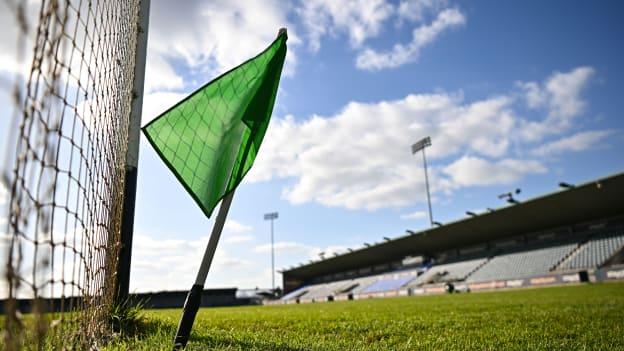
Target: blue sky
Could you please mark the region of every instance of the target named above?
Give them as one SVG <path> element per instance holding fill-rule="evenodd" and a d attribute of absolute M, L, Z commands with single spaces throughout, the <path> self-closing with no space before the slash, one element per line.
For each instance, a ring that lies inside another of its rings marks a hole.
<path fill-rule="evenodd" d="M 437 0 L 391 1 L 219 2 L 190 1 L 179 4 L 162 0 L 152 0 L 143 120 L 144 124 L 208 80 L 259 52 L 271 42 L 280 26 L 289 29 L 289 52 L 272 121 L 254 168 L 237 191 L 207 286 L 214 287 L 236 286 L 241 287 L 270 286 L 269 223 L 262 219 L 265 212 L 278 211 L 281 217 L 275 222 L 276 269 L 315 259 L 321 250 L 328 254 L 402 235 L 406 229 L 417 230 L 428 226 L 422 159 L 410 155 L 410 144 L 429 134 L 434 145 L 428 150 L 434 219 L 444 223 L 464 217 L 467 210 L 478 212 L 505 205 L 496 195 L 521 187 L 520 200 L 555 191 L 558 181 L 577 183 L 623 171 L 624 133 L 622 90 L 624 53 L 620 41 L 624 34 L 624 4 L 617 1 L 592 2 L 546 1 L 476 1 L 464 2 Z M 191 284 L 212 225 L 143 139 L 140 157 L 131 290 L 185 289 Z M 7 119 L 1 119 L 0 133 L 7 131 Z"/>

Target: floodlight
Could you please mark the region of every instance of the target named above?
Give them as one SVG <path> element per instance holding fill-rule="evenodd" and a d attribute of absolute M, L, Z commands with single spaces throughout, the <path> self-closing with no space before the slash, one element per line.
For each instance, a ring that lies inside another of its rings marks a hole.
<path fill-rule="evenodd" d="M 569 189 L 575 188 L 575 185 L 569 183 L 563 182 L 558 183 L 559 187 Z"/>
<path fill-rule="evenodd" d="M 271 222 L 271 263 L 272 269 L 271 273 L 272 277 L 272 287 L 274 291 L 275 289 L 275 277 L 274 273 L 275 271 L 274 264 L 275 260 L 274 255 L 275 257 L 274 248 L 274 220 L 278 218 L 278 212 L 272 212 L 264 215 L 264 220 L 270 220 Z"/>
<path fill-rule="evenodd" d="M 442 223 L 435 221 L 434 220 L 433 224 L 439 227 L 442 226 Z"/>
<path fill-rule="evenodd" d="M 475 213 L 470 211 L 466 211 L 466 214 L 472 217 L 476 217 L 478 215 Z"/>
<path fill-rule="evenodd" d="M 386 241 L 391 241 L 391 239 L 387 237 L 384 236 L 383 239 Z"/>
<path fill-rule="evenodd" d="M 412 153 L 414 154 L 424 149 L 424 148 L 432 145 L 430 137 L 426 137 L 424 138 L 412 145 Z"/>
<path fill-rule="evenodd" d="M 273 213 L 268 213 L 264 215 L 264 219 L 266 220 L 270 220 L 277 219 L 278 217 L 278 212 L 271 212 Z"/>
<path fill-rule="evenodd" d="M 430 195 L 428 178 L 427 165 L 425 153 L 425 148 L 432 145 L 431 140 L 429 136 L 427 136 L 419 141 L 412 145 L 412 155 L 422 150 L 424 168 L 427 197 L 428 202 L 429 216 L 430 222 L 433 227 L 432 209 Z"/>
<path fill-rule="evenodd" d="M 507 192 L 509 193 L 505 193 L 498 195 L 499 200 L 500 199 L 503 199 L 508 198 L 512 196 L 511 192 Z"/>
<path fill-rule="evenodd" d="M 497 196 L 500 200 L 505 199 L 508 203 L 513 204 L 518 204 L 519 202 L 515 199 L 513 198 L 513 194 L 519 194 L 521 193 L 521 189 L 518 188 L 513 192 L 504 193 Z"/>

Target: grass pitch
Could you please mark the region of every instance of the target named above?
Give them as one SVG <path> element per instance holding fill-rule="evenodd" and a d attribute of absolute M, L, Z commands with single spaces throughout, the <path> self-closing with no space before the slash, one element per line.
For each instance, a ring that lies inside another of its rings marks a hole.
<path fill-rule="evenodd" d="M 239 307 L 200 309 L 187 350 L 462 350 L 624 350 L 624 283 L 611 283 L 495 292 L 395 298 L 294 305 Z M 150 310 L 145 312 L 146 331 L 142 334 L 110 345 L 104 350 L 169 350 L 181 310 Z"/>

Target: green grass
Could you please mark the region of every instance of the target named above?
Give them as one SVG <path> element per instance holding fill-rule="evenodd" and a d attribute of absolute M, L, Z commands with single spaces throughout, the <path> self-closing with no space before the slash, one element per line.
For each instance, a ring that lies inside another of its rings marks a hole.
<path fill-rule="evenodd" d="M 200 309 L 187 350 L 459 350 L 624 350 L 624 283 L 613 283 L 495 292 L 379 299 L 298 305 L 261 306 Z M 144 312 L 145 326 L 142 334 L 114 342 L 104 350 L 169 350 L 181 310 L 150 310 Z"/>

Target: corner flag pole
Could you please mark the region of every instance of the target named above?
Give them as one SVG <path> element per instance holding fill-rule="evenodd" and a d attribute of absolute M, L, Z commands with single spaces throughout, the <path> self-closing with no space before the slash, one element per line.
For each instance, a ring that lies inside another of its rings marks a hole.
<path fill-rule="evenodd" d="M 175 337 L 173 350 L 180 350 L 184 349 L 188 341 L 195 318 L 201 303 L 201 297 L 206 279 L 217 247 L 234 194 L 235 190 L 233 190 L 223 198 L 215 223 L 194 284 L 188 294 L 183 309 L 183 313 Z"/>
<path fill-rule="evenodd" d="M 134 217 L 136 197 L 137 174 L 139 151 L 144 85 L 150 5 L 150 0 L 141 0 L 140 3 L 135 60 L 134 79 L 133 83 L 131 108 L 128 129 L 128 143 L 126 157 L 124 191 L 119 254 L 117 262 L 114 286 L 115 302 L 120 305 L 127 300 L 129 293 L 130 270 L 133 235 Z"/>
<path fill-rule="evenodd" d="M 223 195 L 218 214 L 196 278 L 195 282 L 188 294 L 184 305 L 182 314 L 174 340 L 173 350 L 181 350 L 185 348 L 188 342 L 194 321 L 199 308 L 201 304 L 201 297 L 206 279 L 218 244 L 235 191 L 236 187 L 235 185 L 229 193 Z M 230 179 L 242 179 L 245 171 L 245 164 L 254 144 L 252 141 L 258 132 L 264 134 L 264 130 L 260 131 L 257 124 L 264 122 L 256 118 L 251 121 L 249 141 L 245 143 L 245 147 L 242 151 L 236 177 L 232 178 L 233 174 L 230 175 Z M 273 73 L 280 73 L 285 55 L 286 46 L 281 46 L 283 57 L 276 56 L 279 60 L 279 66 L 273 66 Z M 264 88 L 272 89 L 274 95 L 277 87 L 277 81 L 272 85 Z M 278 34 L 278 39 L 282 34 L 286 35 L 286 28 L 281 28 Z M 272 109 L 272 102 L 269 95 L 270 108 Z M 270 118 L 270 111 L 268 111 L 267 120 Z M 233 168 L 229 171 L 234 172 L 235 168 Z M 280 42 L 283 45 L 285 41 Z"/>

